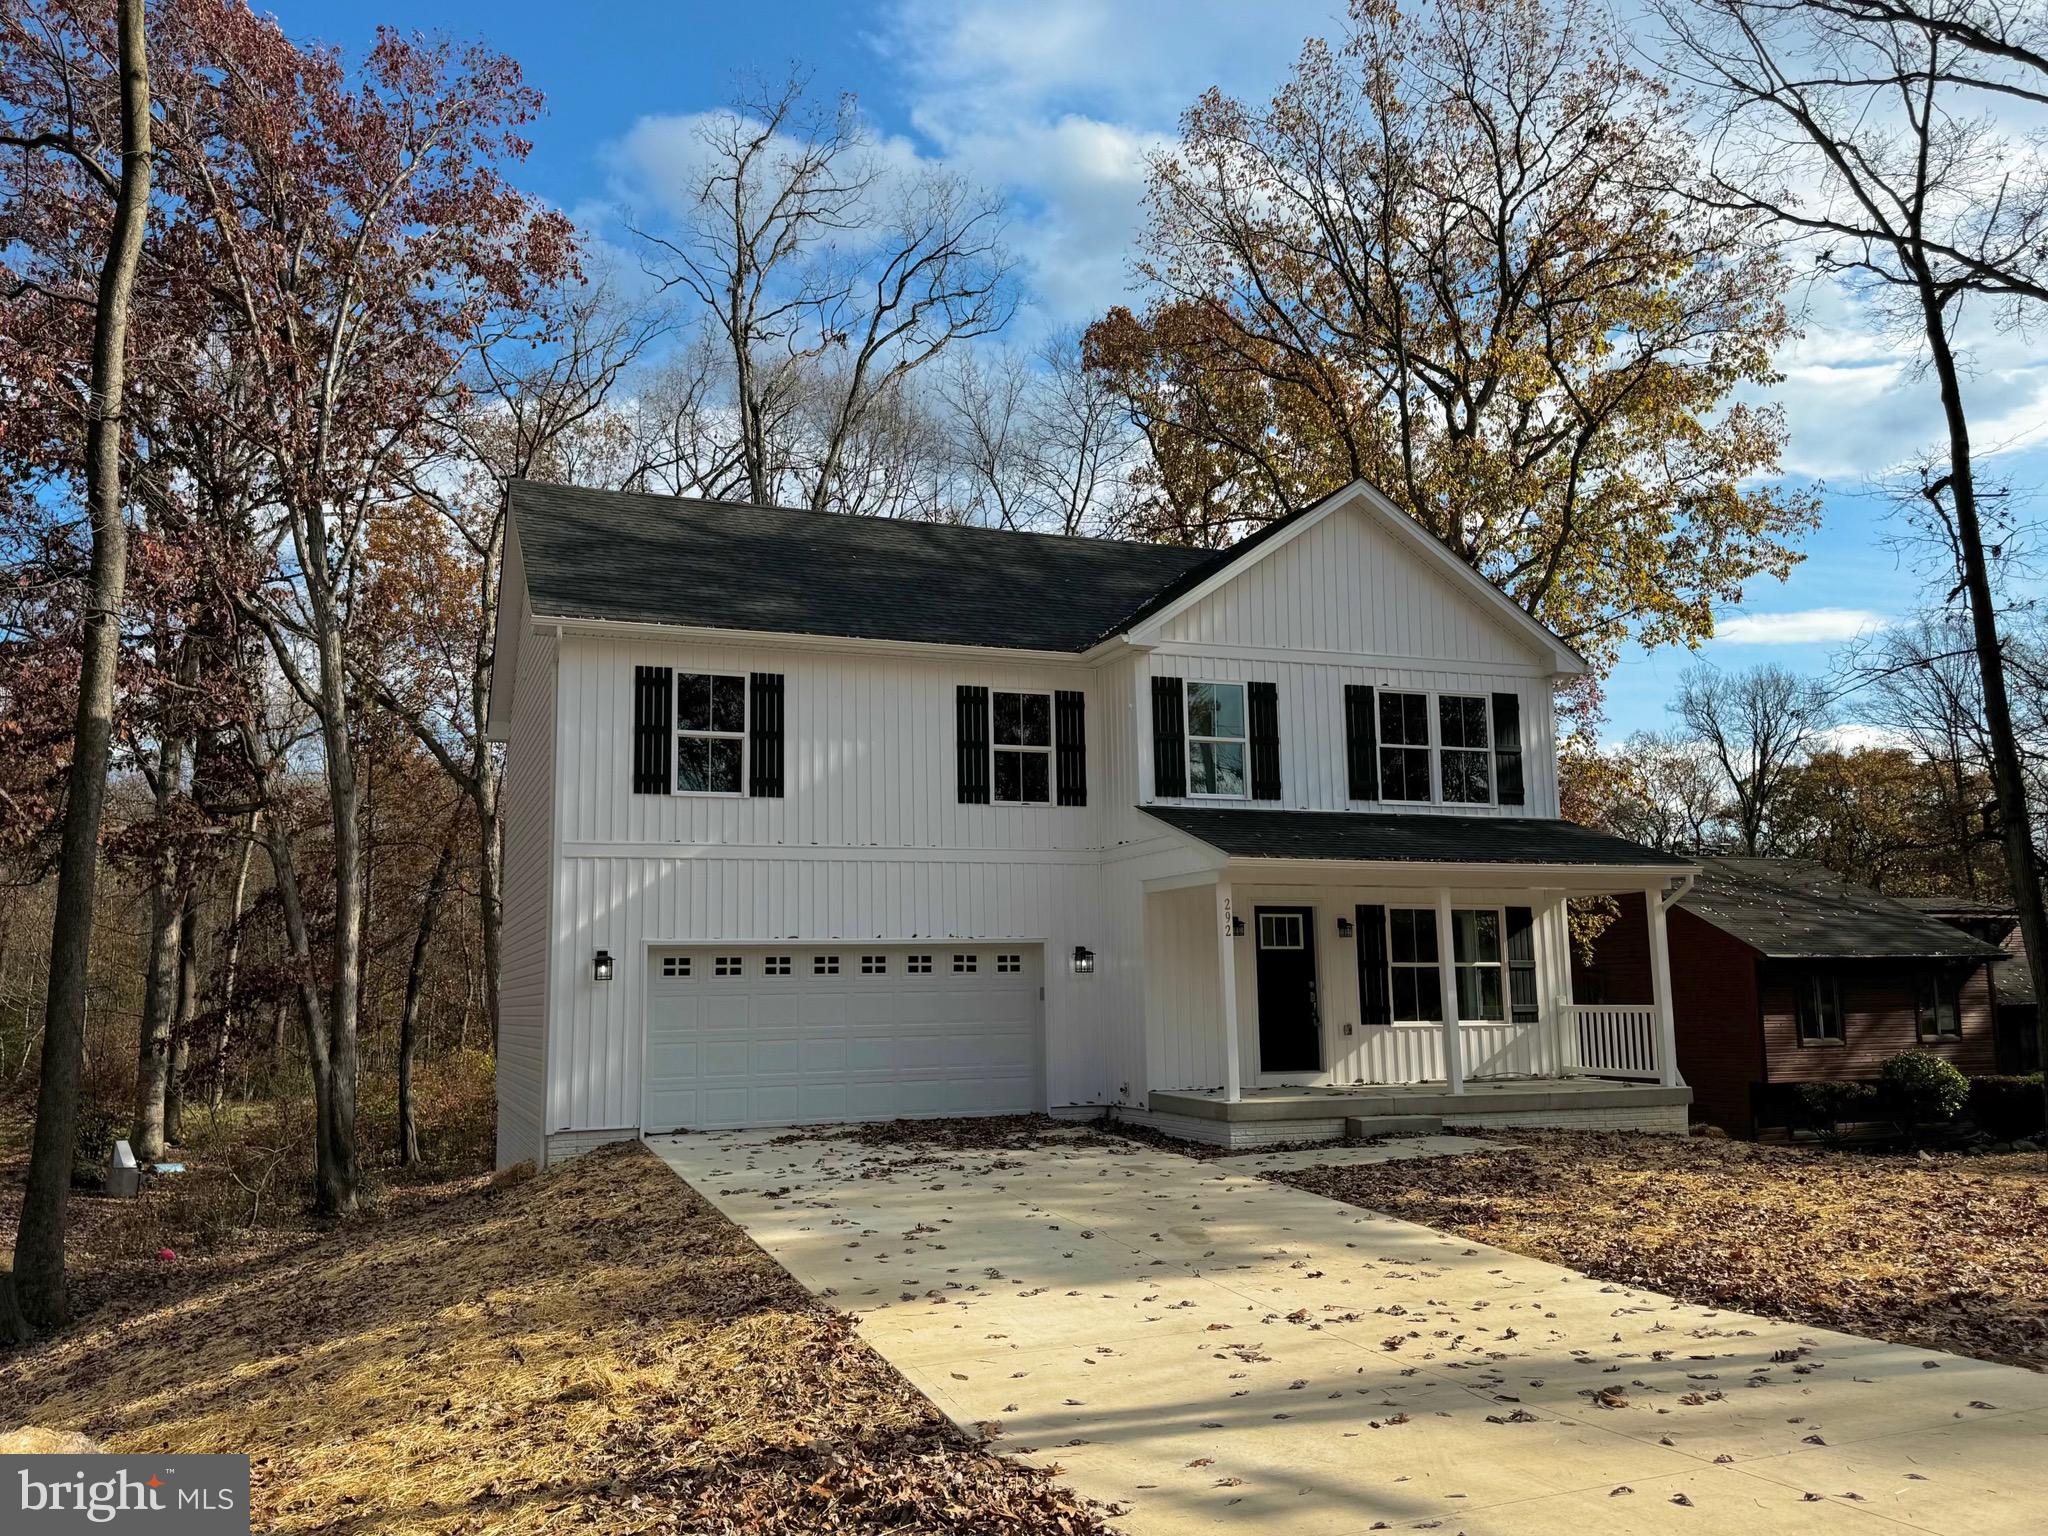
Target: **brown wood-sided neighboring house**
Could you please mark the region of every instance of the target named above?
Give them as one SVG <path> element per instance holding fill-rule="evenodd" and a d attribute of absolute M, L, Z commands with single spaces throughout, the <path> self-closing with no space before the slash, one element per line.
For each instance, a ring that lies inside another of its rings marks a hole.
<path fill-rule="evenodd" d="M 1994 968 L 1992 975 L 1997 1024 L 1997 1056 L 2001 1073 L 2027 1073 L 2041 1069 L 2037 1028 L 2038 1002 L 2015 907 L 1953 897 L 1911 897 L 1902 899 L 1917 910 L 2003 949 L 2011 960 Z"/>
<path fill-rule="evenodd" d="M 1693 1116 L 1741 1135 L 1784 1121 L 1795 1084 L 1819 1080 L 1874 1080 L 1883 1061 L 1903 1051 L 1923 1049 L 1944 1057 L 1970 1076 L 1998 1071 L 1991 971 L 2010 969 L 2001 948 L 1807 860 L 1703 857 L 1701 875 L 1667 917 L 1678 1064 L 1694 1095 Z M 1589 1003 L 1649 995 L 1647 926 L 1641 897 L 1627 897 L 1619 920 L 1596 940 L 1591 958 L 1574 955 L 1574 999 Z"/>

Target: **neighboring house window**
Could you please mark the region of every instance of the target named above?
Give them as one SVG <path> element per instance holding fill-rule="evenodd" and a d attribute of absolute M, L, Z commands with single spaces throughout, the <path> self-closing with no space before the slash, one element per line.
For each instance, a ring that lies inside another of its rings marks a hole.
<path fill-rule="evenodd" d="M 1442 798 L 1445 803 L 1466 804 L 1486 804 L 1491 802 L 1491 743 L 1488 721 L 1488 699 L 1483 696 L 1445 695 L 1439 697 L 1439 716 Z"/>
<path fill-rule="evenodd" d="M 746 679 L 742 675 L 677 673 L 677 754 L 675 788 L 680 793 L 740 794 L 743 789 L 746 740 Z"/>
<path fill-rule="evenodd" d="M 1428 714 L 1428 698 L 1425 694 L 1382 691 L 1379 696 L 1379 761 L 1380 799 L 1387 801 L 1429 802 L 1432 798 Z"/>
<path fill-rule="evenodd" d="M 992 692 L 993 731 L 993 800 L 1005 804 L 1049 804 L 1052 795 L 1050 790 L 1053 737 L 1051 693 Z"/>
<path fill-rule="evenodd" d="M 1434 909 L 1389 908 L 1388 915 L 1391 1019 L 1396 1023 L 1441 1022 L 1443 1017 L 1436 914 Z"/>
<path fill-rule="evenodd" d="M 1841 1044 L 1844 1038 L 1842 1010 L 1838 980 L 1832 973 L 1812 972 L 1800 978 L 1797 1017 L 1798 1040 L 1802 1044 Z"/>
<path fill-rule="evenodd" d="M 1940 969 L 1921 972 L 1917 1014 L 1918 1033 L 1921 1040 L 1956 1039 L 1962 1037 L 1957 977 Z"/>
<path fill-rule="evenodd" d="M 906 971 L 913 974 L 928 974 L 932 972 L 933 966 L 933 957 L 929 954 L 914 954 L 907 957 L 906 966 Z"/>
<path fill-rule="evenodd" d="M 1457 991 L 1457 1006 L 1460 1022 L 1505 1020 L 1501 915 L 1495 909 L 1455 910 L 1452 914 L 1454 961 Z"/>
<path fill-rule="evenodd" d="M 838 955 L 813 955 L 813 975 L 838 975 L 841 968 Z"/>
<path fill-rule="evenodd" d="M 865 975 L 877 975 L 886 974 L 888 968 L 886 955 L 862 955 L 861 960 L 861 973 Z"/>
<path fill-rule="evenodd" d="M 764 974 L 772 976 L 789 976 L 792 971 L 792 957 L 787 955 L 776 956 L 772 955 L 764 958 L 763 968 Z"/>
<path fill-rule="evenodd" d="M 1247 793 L 1247 744 L 1245 690 L 1243 683 L 1189 681 L 1185 691 L 1188 765 L 1188 791 L 1191 796 L 1245 798 Z"/>
<path fill-rule="evenodd" d="M 735 977 L 743 974 L 743 961 L 741 956 L 719 956 L 714 958 L 714 975 L 718 977 Z"/>
<path fill-rule="evenodd" d="M 663 958 L 662 969 L 663 978 L 688 978 L 691 974 L 691 959 L 687 957 L 668 956 Z"/>

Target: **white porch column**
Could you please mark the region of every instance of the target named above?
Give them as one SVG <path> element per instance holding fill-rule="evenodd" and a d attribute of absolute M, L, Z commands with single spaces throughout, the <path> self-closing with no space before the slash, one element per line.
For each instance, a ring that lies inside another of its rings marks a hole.
<path fill-rule="evenodd" d="M 1447 1087 L 1452 1094 L 1465 1092 L 1459 1033 L 1451 894 L 1446 888 L 1438 891 L 1437 910 L 1437 925 L 1442 1006 L 1442 1053 Z"/>
<path fill-rule="evenodd" d="M 1659 1082 L 1665 1086 L 1679 1086 L 1683 1081 L 1678 1069 L 1671 978 L 1668 952 L 1667 917 L 1664 905 L 1665 890 L 1662 884 L 1649 888 L 1645 893 L 1651 966 L 1652 1000 L 1657 1014 Z"/>
<path fill-rule="evenodd" d="M 1215 887 L 1215 913 L 1218 938 L 1218 969 L 1225 1066 L 1225 1098 L 1227 1102 L 1238 1102 L 1242 1095 L 1239 1028 L 1233 924 L 1232 887 L 1229 878 L 1218 876 Z"/>

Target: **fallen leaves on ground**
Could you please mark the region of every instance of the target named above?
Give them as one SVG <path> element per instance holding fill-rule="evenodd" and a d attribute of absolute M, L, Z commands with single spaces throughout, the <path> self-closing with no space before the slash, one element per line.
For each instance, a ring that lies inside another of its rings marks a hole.
<path fill-rule="evenodd" d="M 1991 1360 L 2048 1369 L 2048 1154 L 1920 1158 L 1633 1134 L 1514 1131 L 1512 1145 L 1484 1153 L 1276 1172 L 1265 1176 L 1306 1190 L 1694 1303 L 1748 1311 Z"/>
<path fill-rule="evenodd" d="M 84 1431 L 119 1451 L 249 1452 L 254 1459 L 254 1525 L 274 1531 L 538 1532 L 542 1530 L 742 1532 L 1098 1533 L 1099 1513 L 1041 1472 L 994 1455 L 959 1433 L 852 1331 L 643 1148 L 622 1145 L 525 1180 L 479 1180 L 421 1209 L 244 1257 L 232 1273 L 172 1291 L 109 1301 L 82 1326 L 0 1361 L 0 1421 Z"/>

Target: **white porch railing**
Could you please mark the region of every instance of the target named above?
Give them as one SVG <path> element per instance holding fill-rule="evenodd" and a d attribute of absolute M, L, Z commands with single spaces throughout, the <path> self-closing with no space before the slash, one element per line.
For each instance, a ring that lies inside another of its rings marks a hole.
<path fill-rule="evenodd" d="M 1568 1030 L 1576 1051 L 1576 1069 L 1587 1075 L 1653 1081 L 1659 1079 L 1657 1009 L 1648 1005 L 1567 1005 L 1565 1011 Z"/>

